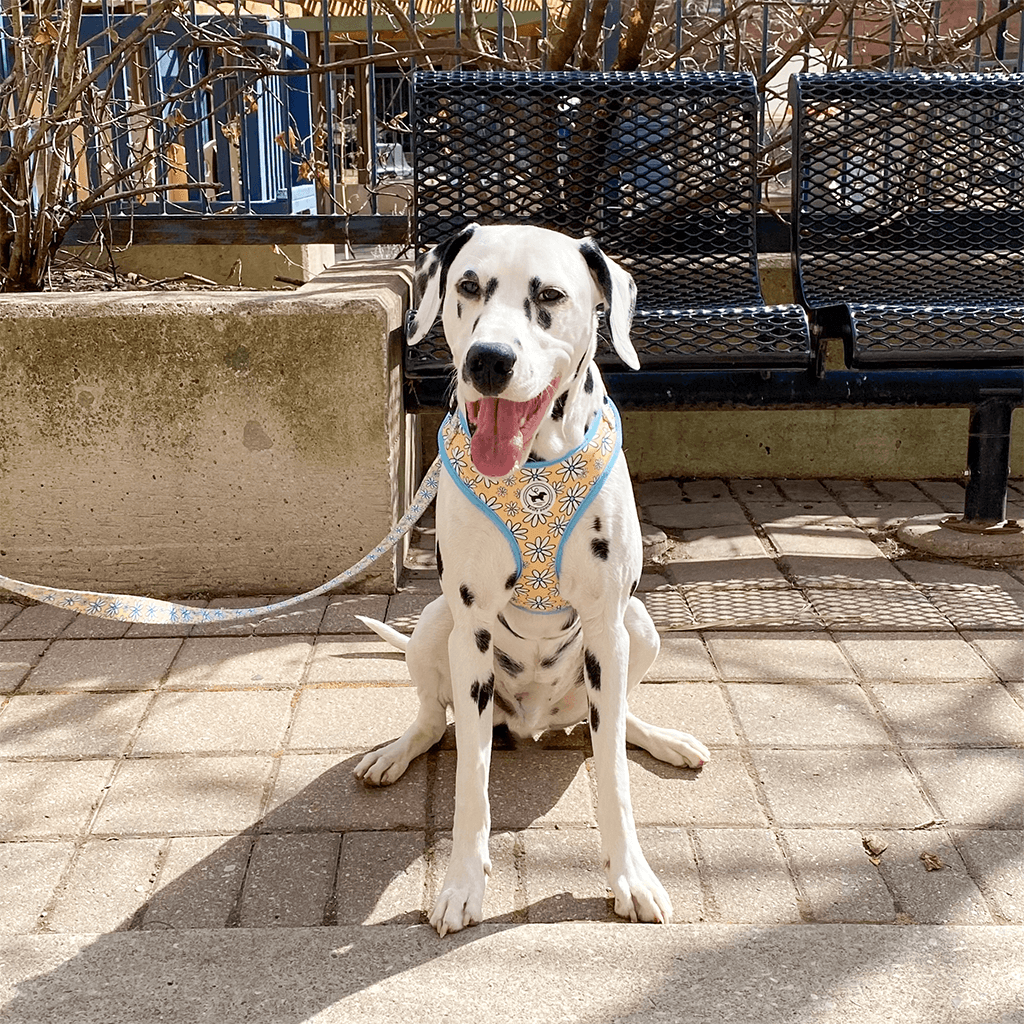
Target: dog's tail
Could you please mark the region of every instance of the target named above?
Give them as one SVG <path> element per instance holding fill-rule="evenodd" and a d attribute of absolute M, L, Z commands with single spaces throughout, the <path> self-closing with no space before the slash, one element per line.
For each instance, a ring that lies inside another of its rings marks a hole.
<path fill-rule="evenodd" d="M 402 652 L 406 652 L 411 638 L 395 630 L 391 627 L 380 621 L 359 615 L 355 615 L 356 618 L 384 640 Z"/>

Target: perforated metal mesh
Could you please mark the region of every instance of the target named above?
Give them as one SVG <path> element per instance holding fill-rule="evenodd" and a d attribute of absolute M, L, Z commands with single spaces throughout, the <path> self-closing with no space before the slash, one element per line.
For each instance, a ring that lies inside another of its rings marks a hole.
<path fill-rule="evenodd" d="M 1008 365 L 1019 363 L 1024 342 L 1024 75 L 852 73 L 795 76 L 790 89 L 794 115 L 794 228 L 803 298 L 811 307 L 848 303 L 851 316 L 837 319 L 851 365 Z"/>
<path fill-rule="evenodd" d="M 579 236 L 587 233 L 635 276 L 639 291 L 633 337 L 644 366 L 807 366 L 811 357 L 805 314 L 796 306 L 765 307 L 760 293 L 755 250 L 755 157 L 757 97 L 750 75 L 729 73 L 587 73 L 432 72 L 416 74 L 414 133 L 417 253 L 422 252 L 469 222 L 530 222 Z M 411 369 L 427 370 L 447 355 L 442 345 L 429 348 L 412 356 Z"/>

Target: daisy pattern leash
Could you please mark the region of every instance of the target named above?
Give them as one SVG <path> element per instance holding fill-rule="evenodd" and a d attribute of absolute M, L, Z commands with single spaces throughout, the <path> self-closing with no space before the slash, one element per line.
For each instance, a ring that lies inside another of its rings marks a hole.
<path fill-rule="evenodd" d="M 236 609 L 222 608 L 200 608 L 155 599 L 126 595 L 52 588 L 24 582 L 0 575 L 0 587 L 24 597 L 71 611 L 105 619 L 152 624 L 207 623 L 245 620 L 274 614 L 325 594 L 349 581 L 393 548 L 421 517 L 436 495 L 441 465 L 439 457 L 429 469 L 408 510 L 391 532 L 372 550 L 357 563 L 333 579 L 310 591 L 269 605 Z"/>

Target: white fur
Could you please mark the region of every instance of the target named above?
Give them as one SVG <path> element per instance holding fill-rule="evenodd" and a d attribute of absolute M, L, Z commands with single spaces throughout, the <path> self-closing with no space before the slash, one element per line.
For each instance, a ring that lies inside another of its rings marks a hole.
<path fill-rule="evenodd" d="M 409 642 L 387 626 L 364 619 L 382 637 L 403 650 L 420 698 L 419 715 L 401 738 L 364 756 L 355 774 L 371 786 L 394 783 L 412 761 L 440 739 L 446 727 L 446 707 L 453 707 L 458 753 L 453 848 L 445 879 L 430 920 L 441 936 L 481 920 L 486 876 L 490 872 L 488 780 L 493 725 L 505 723 L 515 735 L 533 735 L 587 721 L 594 707 L 600 719 L 592 734 L 598 789 L 598 818 L 605 866 L 617 913 L 632 920 L 670 921 L 671 902 L 640 849 L 630 803 L 626 746 L 629 741 L 672 765 L 698 767 L 710 757 L 706 748 L 690 735 L 644 723 L 628 712 L 626 698 L 654 661 L 659 648 L 658 634 L 643 604 L 630 595 L 643 570 L 641 534 L 627 466 L 621 455 L 584 517 L 565 542 L 560 581 L 561 595 L 578 613 L 536 615 L 511 607 L 505 582 L 516 567 L 504 536 L 443 473 L 437 497 L 436 536 L 443 557 L 442 596 L 426 607 Z M 456 400 L 462 406 L 482 397 L 461 370 L 471 342 L 517 343 L 518 360 L 501 397 L 526 402 L 558 378 L 557 394 L 567 391 L 562 417 L 545 416 L 523 450 L 545 460 L 558 459 L 581 444 L 589 422 L 606 397 L 594 356 L 599 305 L 612 306 L 608 319 L 614 347 L 628 366 L 640 365 L 628 336 L 635 290 L 630 276 L 586 241 L 528 226 L 479 227 L 429 252 L 419 275 L 420 304 L 411 344 L 423 338 L 440 310 L 457 374 Z M 538 283 L 562 298 L 549 304 L 545 327 L 523 305 Z M 586 650 L 600 667 L 600 687 L 578 684 Z M 493 674 L 495 698 L 481 711 L 473 689 Z M 608 558 L 596 557 L 591 546 L 597 536 L 608 541 Z M 482 283 L 479 296 L 459 289 L 467 279 Z M 497 281 L 485 302 L 482 285 Z M 478 639 L 484 631 L 491 640 L 484 651 Z"/>

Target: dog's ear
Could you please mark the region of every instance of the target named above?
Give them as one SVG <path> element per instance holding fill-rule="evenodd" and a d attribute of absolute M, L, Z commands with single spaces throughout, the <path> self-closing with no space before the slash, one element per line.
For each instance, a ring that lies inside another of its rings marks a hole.
<path fill-rule="evenodd" d="M 613 260 L 606 256 L 592 239 L 583 239 L 580 243 L 580 251 L 590 270 L 602 295 L 613 348 L 621 360 L 633 370 L 640 369 L 640 362 L 630 339 L 630 330 L 635 306 L 636 288 L 633 277 Z"/>
<path fill-rule="evenodd" d="M 437 318 L 443 303 L 449 269 L 456 256 L 473 234 L 475 226 L 469 225 L 426 252 L 417 261 L 413 287 L 413 307 L 407 327 L 407 343 L 414 346 L 427 335 Z"/>

